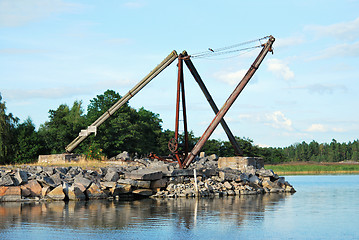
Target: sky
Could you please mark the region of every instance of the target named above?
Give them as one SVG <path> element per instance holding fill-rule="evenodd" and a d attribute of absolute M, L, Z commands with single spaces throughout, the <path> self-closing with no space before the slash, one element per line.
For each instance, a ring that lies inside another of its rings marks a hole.
<path fill-rule="evenodd" d="M 333 138 L 340 142 L 349 142 L 359 138 L 359 112 L 357 108 L 359 97 L 359 0 L 246 1 L 230 0 L 217 1 L 191 0 L 174 1 L 156 0 L 109 0 L 103 1 L 83 0 L 0 0 L 0 93 L 7 106 L 7 113 L 12 113 L 23 121 L 30 117 L 38 129 L 48 118 L 50 109 L 55 110 L 63 103 L 71 107 L 74 101 L 82 101 L 85 112 L 91 99 L 109 89 L 124 95 L 175 49 L 180 54 L 184 49 L 190 54 L 226 47 L 271 35 L 275 37 L 273 54 L 268 54 L 249 83 L 226 114 L 225 119 L 234 135 L 252 139 L 254 144 L 265 147 L 283 147 L 304 141 L 331 142 Z M 192 58 L 193 63 L 201 76 L 218 107 L 222 106 L 257 56 L 261 48 L 257 48 L 252 51 L 207 58 Z M 177 74 L 176 61 L 154 79 L 128 103 L 137 110 L 142 107 L 158 114 L 163 121 L 162 128 L 174 130 Z M 201 136 L 215 116 L 204 96 L 189 72 L 186 68 L 184 74 L 188 120 L 188 128 L 197 136 Z M 219 125 L 210 138 L 227 140 L 224 132 Z M 260 45 L 266 41 L 254 41 L 251 46 Z"/>

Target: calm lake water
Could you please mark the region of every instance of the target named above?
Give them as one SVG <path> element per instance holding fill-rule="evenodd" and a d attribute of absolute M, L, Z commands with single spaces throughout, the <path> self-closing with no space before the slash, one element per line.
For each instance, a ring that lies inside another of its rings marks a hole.
<path fill-rule="evenodd" d="M 248 196 L 208 199 L 183 199 L 155 200 L 147 199 L 139 201 L 123 202 L 96 201 L 90 202 L 84 202 L 22 203 L 0 203 L 0 239 L 118 239 L 251 239 L 255 238 L 264 239 L 359 239 L 359 175 L 321 175 L 319 176 L 287 176 L 286 178 L 298 191 L 294 194 L 267 194 L 263 196 Z"/>

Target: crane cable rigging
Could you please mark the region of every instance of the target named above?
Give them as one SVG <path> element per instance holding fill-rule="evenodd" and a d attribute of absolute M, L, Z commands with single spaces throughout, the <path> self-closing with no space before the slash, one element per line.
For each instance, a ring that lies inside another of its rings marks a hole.
<path fill-rule="evenodd" d="M 208 48 L 208 50 L 206 51 L 201 52 L 197 53 L 191 55 L 192 58 L 206 58 L 211 57 L 228 54 L 244 51 L 248 51 L 257 48 L 262 47 L 262 45 L 261 40 L 267 39 L 271 36 L 267 36 L 261 38 L 240 43 L 229 46 L 216 49 Z M 258 40 L 261 44 L 259 45 L 244 48 L 236 49 L 238 47 L 252 43 L 257 42 Z"/>

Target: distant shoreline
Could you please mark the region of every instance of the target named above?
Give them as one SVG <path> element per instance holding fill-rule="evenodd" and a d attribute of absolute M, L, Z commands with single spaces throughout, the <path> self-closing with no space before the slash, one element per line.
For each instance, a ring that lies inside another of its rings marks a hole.
<path fill-rule="evenodd" d="M 292 163 L 274 164 L 266 164 L 265 167 L 267 169 L 272 169 L 276 174 L 281 175 L 313 175 L 334 174 L 359 174 L 359 163 L 355 162 L 351 162 L 329 163 L 324 163 L 302 162 L 290 162 Z"/>

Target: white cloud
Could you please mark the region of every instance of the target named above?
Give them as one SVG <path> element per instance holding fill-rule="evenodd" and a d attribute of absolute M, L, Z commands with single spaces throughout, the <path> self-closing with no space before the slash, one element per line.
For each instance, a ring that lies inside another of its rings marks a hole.
<path fill-rule="evenodd" d="M 315 123 L 317 124 L 312 124 L 312 125 L 304 131 L 309 132 L 323 132 L 321 133 L 328 132 L 335 132 L 342 133 L 340 132 L 345 132 L 347 131 L 343 128 L 337 127 L 329 127 L 322 124 L 321 124 Z"/>
<path fill-rule="evenodd" d="M 243 70 L 241 70 L 234 72 L 224 72 L 216 73 L 215 76 L 218 79 L 223 82 L 228 84 L 232 86 L 236 85 L 241 81 L 245 74 L 246 74 L 247 70 L 241 69 Z"/>
<path fill-rule="evenodd" d="M 289 80 L 293 78 L 294 78 L 294 74 L 287 65 L 287 64 L 282 61 L 278 59 L 268 59 L 267 62 L 267 69 L 272 72 L 278 76 L 282 77 L 285 80 Z"/>
<path fill-rule="evenodd" d="M 0 3 L 0 27 L 14 27 L 24 25 L 30 22 L 36 21 L 50 16 L 53 14 L 57 14 L 63 12 L 73 12 L 78 9 L 81 5 L 72 3 L 65 2 L 61 0 L 54 0 L 50 1 L 46 0 L 2 0 Z"/>
<path fill-rule="evenodd" d="M 330 36 L 338 39 L 345 40 L 354 40 L 358 38 L 359 36 L 359 17 L 352 21 L 343 22 L 325 26 L 318 25 L 314 25 L 306 26 L 305 29 L 306 30 L 314 32 L 317 35 L 321 37 Z"/>
<path fill-rule="evenodd" d="M 323 126 L 325 125 L 319 124 L 312 124 L 309 128 L 304 131 L 311 132 L 326 132 L 328 131 L 327 127 Z"/>
<path fill-rule="evenodd" d="M 311 59 L 317 60 L 318 59 L 322 59 L 334 57 L 358 57 L 359 55 L 359 42 L 356 42 L 352 43 L 344 43 L 335 45 L 325 49 L 317 56 Z"/>
<path fill-rule="evenodd" d="M 264 124 L 280 129 L 293 130 L 292 123 L 292 121 L 286 117 L 285 116 L 281 111 L 276 111 L 272 113 L 270 113 L 265 115 L 267 123 Z"/>

